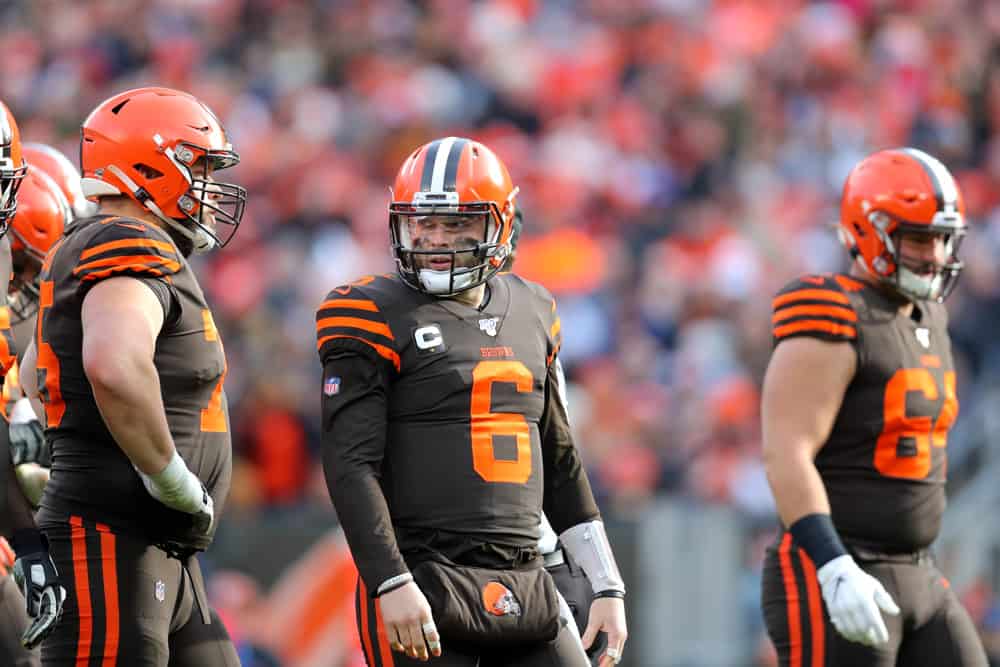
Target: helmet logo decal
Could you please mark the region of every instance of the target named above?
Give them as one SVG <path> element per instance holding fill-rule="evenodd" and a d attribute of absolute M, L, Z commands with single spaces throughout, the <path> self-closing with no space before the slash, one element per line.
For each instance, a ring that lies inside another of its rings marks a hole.
<path fill-rule="evenodd" d="M 499 582 L 495 581 L 490 581 L 484 587 L 482 593 L 482 599 L 486 612 L 495 616 L 520 616 L 522 611 L 519 603 L 510 589 Z"/>

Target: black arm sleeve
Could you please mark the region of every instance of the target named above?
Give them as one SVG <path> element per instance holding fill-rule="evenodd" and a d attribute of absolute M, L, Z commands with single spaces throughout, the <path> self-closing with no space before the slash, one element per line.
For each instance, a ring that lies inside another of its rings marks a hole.
<path fill-rule="evenodd" d="M 368 355 L 350 351 L 339 351 L 328 354 L 324 362 L 324 386 L 330 388 L 322 392 L 322 462 L 329 492 L 360 574 L 368 590 L 373 594 L 381 583 L 408 570 L 398 548 L 387 503 L 380 484 L 381 468 L 387 435 L 387 382 L 379 368 Z"/>
<path fill-rule="evenodd" d="M 577 524 L 598 519 L 600 515 L 580 455 L 573 442 L 566 412 L 560 393 L 557 364 L 553 363 L 549 366 L 545 389 L 545 409 L 539 424 L 543 459 L 544 488 L 543 509 L 557 535 Z"/>

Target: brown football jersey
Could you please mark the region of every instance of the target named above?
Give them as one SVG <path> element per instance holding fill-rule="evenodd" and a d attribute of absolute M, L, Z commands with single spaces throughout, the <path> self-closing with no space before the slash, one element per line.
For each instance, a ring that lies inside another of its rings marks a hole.
<path fill-rule="evenodd" d="M 386 442 L 381 484 L 402 549 L 407 550 L 405 534 L 445 530 L 496 543 L 531 546 L 536 542 L 543 497 L 542 456 L 539 424 L 545 408 L 547 375 L 560 341 L 560 325 L 551 296 L 543 289 L 508 273 L 490 280 L 490 299 L 482 311 L 450 299 L 438 299 L 411 289 L 394 276 L 370 277 L 331 292 L 317 313 L 318 345 L 321 358 L 346 349 L 371 353 L 391 381 L 389 386 Z M 337 393 L 339 378 L 325 378 L 324 393 Z"/>
<path fill-rule="evenodd" d="M 948 433 L 958 413 L 955 376 L 945 306 L 928 300 L 915 303 L 912 317 L 899 313 L 900 301 L 878 288 L 845 275 L 804 276 L 781 290 L 773 302 L 773 344 L 800 335 L 835 342 L 851 342 L 857 353 L 857 367 L 827 441 L 815 459 L 830 500 L 833 520 L 843 540 L 891 552 L 918 550 L 927 546 L 936 538 L 945 506 L 946 446 Z"/>
<path fill-rule="evenodd" d="M 228 493 L 231 473 L 231 446 L 227 403 L 223 387 L 226 365 L 222 342 L 200 287 L 190 267 L 167 234 L 153 224 L 130 218 L 100 216 L 76 222 L 47 256 L 40 277 L 40 299 L 36 330 L 38 385 L 47 416 L 46 436 L 52 443 L 52 474 L 42 501 L 42 509 L 96 520 L 125 532 L 140 533 L 154 540 L 204 549 L 212 539 L 194 534 L 190 515 L 167 508 L 149 495 L 128 458 L 114 441 L 99 412 L 82 363 L 81 305 L 89 289 L 104 279 L 125 275 L 145 282 L 164 306 L 165 319 L 157 340 L 154 359 L 169 428 L 179 454 L 212 494 L 218 516 Z"/>

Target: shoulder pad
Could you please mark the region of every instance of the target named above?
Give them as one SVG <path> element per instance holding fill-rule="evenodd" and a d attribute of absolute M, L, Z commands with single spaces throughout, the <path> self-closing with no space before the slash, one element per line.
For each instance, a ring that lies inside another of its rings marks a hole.
<path fill-rule="evenodd" d="M 340 349 L 373 352 L 382 359 L 390 363 L 398 373 L 400 366 L 400 356 L 394 348 L 395 337 L 374 295 L 366 286 L 376 278 L 367 277 L 353 283 L 333 289 L 319 306 L 316 313 L 317 335 L 317 350 L 322 360 L 332 352 Z"/>
<path fill-rule="evenodd" d="M 96 282 L 110 277 L 123 275 L 137 277 L 168 277 L 179 272 L 183 266 L 181 257 L 176 247 L 165 233 L 152 224 L 131 218 L 112 217 L 87 226 L 93 230 L 84 245 L 72 274 L 82 282 Z"/>

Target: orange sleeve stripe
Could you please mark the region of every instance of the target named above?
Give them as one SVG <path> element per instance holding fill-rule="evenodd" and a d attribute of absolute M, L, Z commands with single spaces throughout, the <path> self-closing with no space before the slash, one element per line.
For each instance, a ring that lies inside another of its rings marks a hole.
<path fill-rule="evenodd" d="M 323 329 L 335 327 L 353 328 L 366 331 L 386 337 L 390 340 L 394 340 L 391 330 L 386 324 L 358 318 L 350 317 L 330 317 L 321 319 L 317 323 L 317 332 L 321 332 Z"/>
<path fill-rule="evenodd" d="M 181 267 L 180 263 L 174 260 L 156 255 L 126 255 L 96 260 L 83 264 L 79 265 L 73 270 L 73 274 L 78 276 L 82 272 L 104 266 L 137 265 L 141 264 L 150 266 L 161 265 L 167 270 L 173 272 L 179 272 Z"/>
<path fill-rule="evenodd" d="M 555 338 L 557 334 L 561 331 L 561 320 L 557 317 L 550 329 L 550 338 Z"/>
<path fill-rule="evenodd" d="M 81 261 L 102 253 L 124 248 L 142 247 L 153 248 L 163 251 L 176 256 L 176 252 L 173 245 L 168 242 L 153 239 L 139 238 L 134 238 L 130 239 L 122 239 L 101 244 L 87 249 L 82 252 L 80 256 Z"/>
<path fill-rule="evenodd" d="M 772 307 L 775 311 L 785 304 L 796 301 L 809 300 L 813 300 L 828 301 L 845 305 L 849 305 L 849 299 L 846 295 L 832 290 L 818 289 L 804 289 L 795 291 L 776 297 L 772 303 Z"/>
<path fill-rule="evenodd" d="M 8 306 L 4 305 L 5 306 L 0 306 L 0 329 L 11 329 L 11 321 L 10 310 Z"/>
<path fill-rule="evenodd" d="M 361 310 L 371 312 L 380 312 L 374 301 L 368 300 L 342 299 L 331 299 L 322 303 L 319 310 L 333 309 L 337 308 L 355 310 Z"/>
<path fill-rule="evenodd" d="M 322 337 L 318 341 L 317 347 L 320 352 L 323 346 L 327 341 L 335 339 L 351 339 L 360 341 L 372 347 L 382 357 L 392 362 L 397 372 L 400 370 L 400 359 L 398 354 L 389 347 L 377 344 L 363 338 L 355 336 L 340 334 L 335 334 Z"/>
<path fill-rule="evenodd" d="M 775 337 L 780 338 L 792 334 L 805 331 L 818 332 L 844 336 L 848 338 L 854 338 L 857 336 L 855 326 L 838 324 L 822 320 L 805 320 L 780 326 L 775 328 L 773 333 Z"/>
<path fill-rule="evenodd" d="M 162 271 L 144 264 L 124 265 L 116 266 L 100 271 L 95 271 L 89 272 L 81 277 L 81 281 L 94 281 L 103 279 L 113 275 L 115 273 L 129 272 L 150 275 L 154 277 L 166 277 L 169 282 L 169 276 Z"/>
<path fill-rule="evenodd" d="M 812 305 L 802 305 L 785 308 L 778 311 L 772 316 L 772 322 L 776 323 L 794 317 L 802 315 L 823 316 L 833 317 L 852 322 L 857 322 L 857 315 L 853 310 L 836 306 Z"/>

